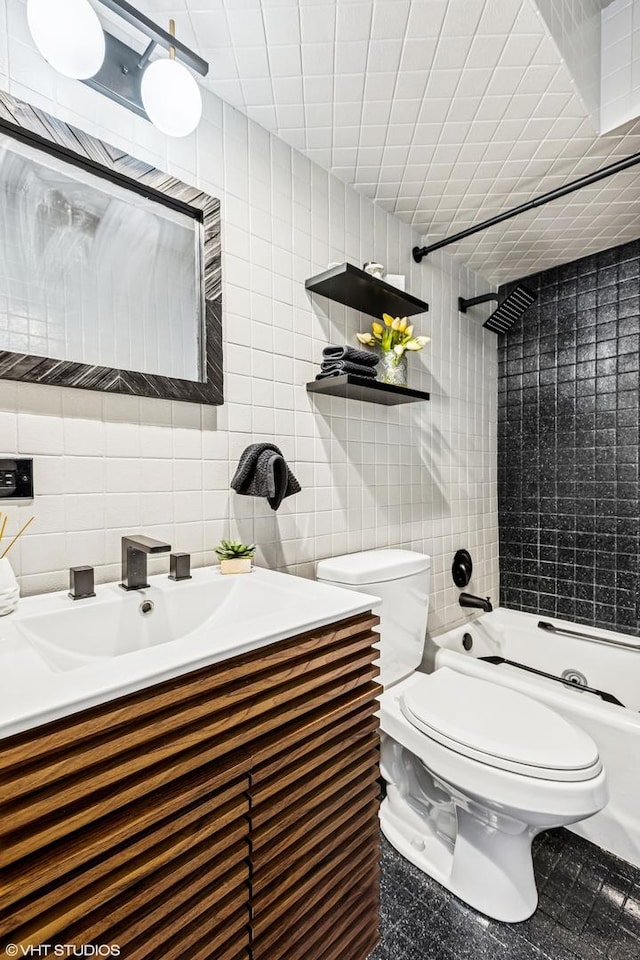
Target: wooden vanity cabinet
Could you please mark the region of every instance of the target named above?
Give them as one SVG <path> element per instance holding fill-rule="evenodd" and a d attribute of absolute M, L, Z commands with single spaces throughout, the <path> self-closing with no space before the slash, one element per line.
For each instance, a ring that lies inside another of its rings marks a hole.
<path fill-rule="evenodd" d="M 0 741 L 0 948 L 9 942 L 25 948 L 42 944 L 117 945 L 124 960 L 179 960 L 363 960 L 378 941 L 378 763 L 376 633 L 377 616 L 362 614 L 196 671 Z"/>

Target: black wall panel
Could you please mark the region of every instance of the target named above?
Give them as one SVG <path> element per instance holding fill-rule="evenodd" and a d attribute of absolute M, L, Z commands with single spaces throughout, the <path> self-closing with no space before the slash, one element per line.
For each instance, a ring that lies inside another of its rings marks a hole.
<path fill-rule="evenodd" d="M 499 444 L 498 448 L 501 602 L 508 607 L 640 635 L 640 478 L 639 474 L 640 300 L 640 240 L 525 278 L 524 283 L 538 294 L 538 300 L 499 342 Z"/>

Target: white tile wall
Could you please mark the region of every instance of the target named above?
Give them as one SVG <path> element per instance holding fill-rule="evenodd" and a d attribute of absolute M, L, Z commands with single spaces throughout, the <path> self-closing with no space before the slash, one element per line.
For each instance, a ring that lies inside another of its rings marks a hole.
<path fill-rule="evenodd" d="M 575 83 L 577 93 L 590 114 L 595 129 L 600 130 L 600 64 L 601 42 L 601 10 L 608 0 L 533 0 L 542 15 Z"/>
<path fill-rule="evenodd" d="M 259 543 L 259 563 L 311 577 L 319 558 L 374 547 L 403 546 L 432 554 L 434 571 L 430 628 L 435 633 L 464 620 L 449 572 L 455 549 L 468 546 L 475 562 L 472 592 L 497 598 L 496 411 L 496 341 L 474 316 L 457 313 L 456 298 L 487 291 L 489 285 L 443 254 L 416 266 L 409 253 L 419 237 L 409 228 L 209 92 L 205 96 L 205 116 L 196 136 L 171 142 L 145 123 L 82 86 L 55 75 L 30 47 L 21 0 L 4 0 L 0 5 L 0 39 L 8 34 L 6 50 L 0 40 L 0 83 L 7 90 L 222 198 L 226 404 L 221 409 L 0 381 L 0 452 L 34 455 L 37 498 L 32 506 L 9 508 L 11 533 L 33 510 L 37 519 L 12 556 L 24 593 L 64 588 L 70 564 L 95 564 L 99 581 L 117 580 L 120 536 L 137 531 L 169 540 L 175 548 L 192 552 L 195 564 L 212 563 L 215 543 L 229 535 Z M 418 320 L 420 332 L 431 334 L 432 344 L 409 358 L 411 385 L 432 391 L 432 402 L 392 408 L 331 398 L 312 399 L 303 385 L 314 376 L 323 345 L 350 341 L 370 321 L 348 309 L 305 293 L 304 279 L 345 258 L 355 263 L 380 259 L 390 272 L 408 274 L 407 288 L 430 303 L 430 312 Z M 245 445 L 271 438 L 280 445 L 304 490 L 273 513 L 264 501 L 235 496 L 228 484 Z M 355 43 L 360 32 L 355 9 L 351 24 Z M 286 35 L 286 16 L 272 27 Z M 157 559 L 153 572 L 164 570 L 167 558 Z"/>
<path fill-rule="evenodd" d="M 602 12 L 601 91 L 601 124 L 602 132 L 610 131 L 640 115 L 640 0 L 614 0 Z"/>

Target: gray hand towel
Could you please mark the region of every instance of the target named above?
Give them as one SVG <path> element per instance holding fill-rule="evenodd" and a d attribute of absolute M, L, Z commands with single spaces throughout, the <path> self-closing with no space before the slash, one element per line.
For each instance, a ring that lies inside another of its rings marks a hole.
<path fill-rule="evenodd" d="M 374 366 L 378 363 L 378 358 L 377 354 L 351 347 L 352 346 L 330 346 L 323 348 L 323 356 L 328 362 L 341 361 L 346 361 L 367 366 Z"/>
<path fill-rule="evenodd" d="M 375 368 L 370 366 L 366 366 L 354 363 L 344 360 L 339 360 L 334 362 L 324 361 L 321 366 L 322 373 L 333 373 L 337 372 L 341 374 L 349 373 L 358 376 L 373 378 L 375 377 Z"/>
<path fill-rule="evenodd" d="M 248 496 L 266 497 L 272 509 L 277 510 L 284 498 L 299 492 L 302 488 L 290 470 L 279 448 L 271 443 L 250 444 L 242 454 L 234 476 L 230 485 L 238 494 Z"/>
<path fill-rule="evenodd" d="M 319 380 L 327 378 L 345 376 L 347 372 L 343 369 L 327 370 L 321 369 L 321 372 L 316 375 L 315 379 Z M 351 373 L 350 375 L 359 379 L 372 382 L 376 380 L 375 374 L 371 373 L 358 372 L 357 374 Z"/>

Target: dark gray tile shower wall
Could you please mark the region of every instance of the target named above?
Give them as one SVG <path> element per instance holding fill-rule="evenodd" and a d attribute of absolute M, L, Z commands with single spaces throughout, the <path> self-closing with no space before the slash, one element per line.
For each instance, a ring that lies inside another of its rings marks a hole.
<path fill-rule="evenodd" d="M 525 278 L 524 283 L 538 294 L 538 300 L 499 341 L 498 465 L 501 603 L 512 608 L 640 635 L 639 445 L 640 329 L 640 240 Z"/>

